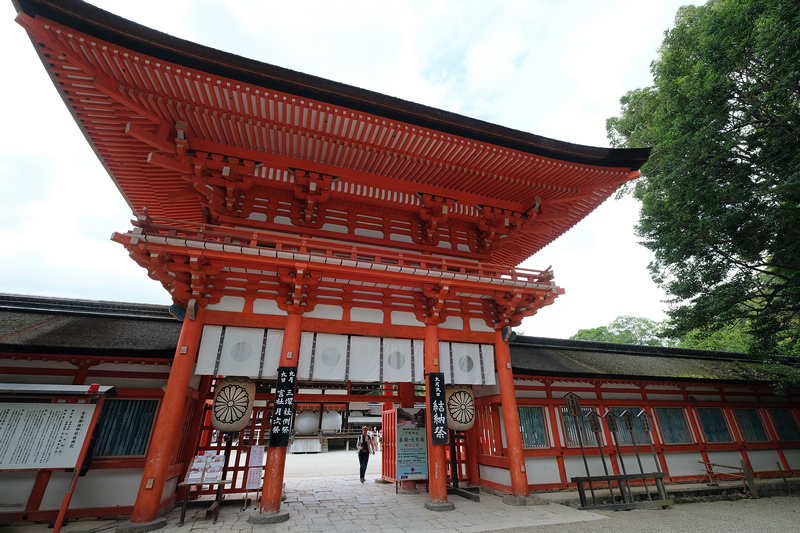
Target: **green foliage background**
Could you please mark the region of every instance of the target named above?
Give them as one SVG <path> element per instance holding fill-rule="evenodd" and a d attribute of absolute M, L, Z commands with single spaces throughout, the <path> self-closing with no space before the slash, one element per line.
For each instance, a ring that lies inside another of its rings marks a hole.
<path fill-rule="evenodd" d="M 777 354 L 800 355 L 800 209 L 800 3 L 796 0 L 710 0 L 705 6 L 680 8 L 673 28 L 667 32 L 657 58 L 652 64 L 654 86 L 631 91 L 622 98 L 621 115 L 607 121 L 608 136 L 616 147 L 653 147 L 652 155 L 631 191 L 643 203 L 637 233 L 656 256 L 650 267 L 654 279 L 671 295 L 667 336 L 700 343 L 714 335 L 737 337 L 736 348 L 762 358 Z"/>

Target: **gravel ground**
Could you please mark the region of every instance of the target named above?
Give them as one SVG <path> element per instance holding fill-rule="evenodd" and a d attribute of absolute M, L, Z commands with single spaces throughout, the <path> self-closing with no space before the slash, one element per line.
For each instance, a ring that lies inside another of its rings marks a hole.
<path fill-rule="evenodd" d="M 800 496 L 794 495 L 753 500 L 707 502 L 675 505 L 671 508 L 662 510 L 602 511 L 592 511 L 609 518 L 595 521 L 540 526 L 535 528 L 536 533 L 590 533 L 594 532 L 639 533 L 667 532 L 674 533 L 774 533 L 789 533 L 800 532 Z M 505 533 L 518 533 L 534 531 L 531 527 L 499 530 Z"/>
<path fill-rule="evenodd" d="M 800 495 L 767 498 L 679 504 L 663 510 L 592 511 L 608 518 L 583 522 L 497 530 L 503 533 L 590 533 L 594 532 L 633 533 L 676 532 L 699 533 L 800 533 Z M 334 451 L 324 454 L 287 454 L 285 478 L 350 476 L 357 477 L 358 463 L 355 451 Z M 379 451 L 369 459 L 368 474 L 379 476 L 381 471 L 381 455 Z"/>

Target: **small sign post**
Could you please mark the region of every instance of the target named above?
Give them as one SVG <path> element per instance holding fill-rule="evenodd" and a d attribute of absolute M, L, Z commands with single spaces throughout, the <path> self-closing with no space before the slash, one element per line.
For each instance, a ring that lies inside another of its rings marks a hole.
<path fill-rule="evenodd" d="M 602 430 L 601 416 L 596 411 L 592 410 L 587 416 L 590 428 L 594 432 L 605 474 L 607 477 L 609 474 L 602 446 L 602 440 L 601 436 Z M 614 500 L 614 494 L 612 489 L 611 480 L 607 481 L 612 503 Z"/>
<path fill-rule="evenodd" d="M 650 416 L 645 410 L 641 410 L 637 416 L 640 420 L 643 428 L 646 433 L 647 431 L 649 442 L 653 456 L 656 468 L 658 472 L 662 472 L 656 451 L 655 450 L 654 444 L 652 436 L 652 425 L 651 421 Z"/>
<path fill-rule="evenodd" d="M 623 474 L 627 476 L 627 472 L 624 463 L 624 459 L 621 453 L 618 434 L 619 428 L 617 415 L 611 411 L 607 411 L 604 416 L 605 419 L 615 445 L 620 466 L 622 470 Z M 626 492 L 620 486 L 624 502 L 629 503 L 632 499 L 630 493 L 630 486 L 627 480 L 625 482 Z"/>
<path fill-rule="evenodd" d="M 573 418 L 573 420 L 584 464 L 587 477 L 591 476 L 588 465 L 581 433 L 581 429 L 579 424 L 579 420 L 581 416 L 580 397 L 573 392 L 569 392 L 562 397 L 565 401 L 567 414 Z M 588 483 L 592 498 L 593 505 L 597 505 L 596 497 L 593 488 L 591 481 Z"/>
<path fill-rule="evenodd" d="M 630 410 L 625 410 L 622 415 L 623 422 L 631 437 L 631 440 L 637 460 L 641 474 L 645 474 L 642 464 L 635 438 L 635 422 L 636 418 Z M 644 486 L 647 494 L 648 500 L 652 500 L 646 480 L 643 479 Z"/>

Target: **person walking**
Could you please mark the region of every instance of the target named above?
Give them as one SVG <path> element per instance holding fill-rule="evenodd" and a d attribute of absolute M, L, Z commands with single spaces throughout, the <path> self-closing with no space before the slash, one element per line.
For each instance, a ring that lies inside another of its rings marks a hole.
<path fill-rule="evenodd" d="M 373 440 L 368 432 L 368 426 L 362 426 L 362 434 L 358 437 L 356 446 L 360 465 L 360 479 L 361 483 L 365 483 L 365 476 L 369 458 L 369 455 L 374 455 L 375 451 L 375 448 Z"/>

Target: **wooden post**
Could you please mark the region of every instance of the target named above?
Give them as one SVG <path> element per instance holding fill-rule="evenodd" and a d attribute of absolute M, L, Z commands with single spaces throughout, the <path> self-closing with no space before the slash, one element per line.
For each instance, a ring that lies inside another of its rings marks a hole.
<path fill-rule="evenodd" d="M 276 514 L 280 511 L 287 447 L 269 447 L 267 451 L 260 511 L 262 513 Z M 284 334 L 279 367 L 297 367 L 299 355 L 302 329 L 302 315 L 295 313 L 290 313 L 287 318 Z"/>
<path fill-rule="evenodd" d="M 523 452 L 520 425 L 513 379 L 513 372 L 511 366 L 509 345 L 502 338 L 502 333 L 499 329 L 495 335 L 495 354 L 497 370 L 503 413 L 503 420 L 505 431 L 512 487 L 512 496 L 526 498 L 530 495 L 528 484 Z"/>
<path fill-rule="evenodd" d="M 429 433 L 427 441 L 430 494 L 430 503 L 437 506 L 447 503 L 446 465 L 445 458 L 445 445 L 432 445 Z M 436 325 L 429 325 L 425 326 L 424 357 L 425 374 L 440 371 L 439 356 L 439 342 L 438 329 Z M 431 391 L 426 386 L 426 404 L 430 406 L 430 397 Z"/>
<path fill-rule="evenodd" d="M 183 422 L 182 418 L 187 389 L 192 375 L 202 333 L 204 309 L 199 307 L 195 320 L 191 320 L 188 316 L 184 319 L 176 352 L 165 391 L 150 441 L 150 445 L 141 482 L 131 517 L 131 523 L 144 523 L 156 520 L 160 509 L 162 494 L 171 460 L 179 443 Z"/>

